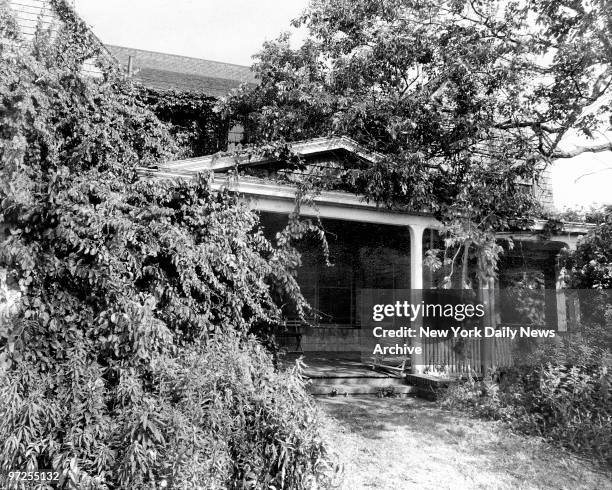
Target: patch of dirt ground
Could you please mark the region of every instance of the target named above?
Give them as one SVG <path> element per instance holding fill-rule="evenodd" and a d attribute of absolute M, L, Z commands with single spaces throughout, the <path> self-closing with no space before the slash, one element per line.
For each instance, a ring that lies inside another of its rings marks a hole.
<path fill-rule="evenodd" d="M 559 448 L 551 446 L 539 438 L 513 434 L 497 422 L 473 419 L 462 413 L 441 409 L 434 403 L 414 398 L 378 398 L 364 397 L 317 398 L 326 416 L 325 435 L 344 466 L 344 478 L 339 488 L 352 490 L 371 489 L 421 489 L 425 490 L 460 489 L 595 489 L 599 490 L 612 489 L 612 474 Z"/>

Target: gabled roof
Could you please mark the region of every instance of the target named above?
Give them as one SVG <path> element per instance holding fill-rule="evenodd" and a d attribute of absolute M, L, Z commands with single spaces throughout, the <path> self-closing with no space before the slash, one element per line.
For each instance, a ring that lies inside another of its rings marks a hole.
<path fill-rule="evenodd" d="M 132 58 L 132 71 L 134 78 L 138 80 L 144 85 L 156 89 L 201 92 L 214 97 L 223 96 L 244 82 L 255 84 L 255 77 L 248 66 L 239 65 L 145 50 L 112 45 L 105 46 L 119 62 L 123 68 L 127 69 L 129 57 Z"/>
<path fill-rule="evenodd" d="M 236 167 L 245 167 L 261 165 L 273 162 L 276 159 L 264 153 L 255 153 L 241 157 L 236 157 L 232 155 L 212 155 L 168 162 L 160 165 L 159 170 L 164 172 L 191 173 L 210 171 L 221 173 Z M 347 152 L 365 161 L 374 162 L 381 159 L 382 155 L 369 151 L 350 138 L 344 137 L 324 137 L 289 143 L 290 150 L 300 156 L 311 156 L 340 151 Z"/>

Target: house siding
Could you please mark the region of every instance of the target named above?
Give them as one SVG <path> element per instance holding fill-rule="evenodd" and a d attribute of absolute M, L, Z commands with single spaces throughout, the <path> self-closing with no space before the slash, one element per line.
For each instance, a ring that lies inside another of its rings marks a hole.
<path fill-rule="evenodd" d="M 552 175 L 551 171 L 548 167 L 542 173 L 539 178 L 538 182 L 534 183 L 534 190 L 535 196 L 542 205 L 546 210 L 553 210 L 554 208 L 553 190 L 552 179 Z"/>
<path fill-rule="evenodd" d="M 49 0 L 9 0 L 8 4 L 13 12 L 23 38 L 26 43 L 32 42 L 39 26 L 44 29 L 56 29 L 61 21 L 55 13 Z M 102 76 L 102 71 L 98 68 L 94 59 L 90 59 L 83 62 L 82 73 L 88 76 L 95 78 Z M 74 9 L 74 0 L 69 0 L 68 2 Z"/>
<path fill-rule="evenodd" d="M 58 21 L 57 17 L 54 13 L 48 0 L 9 0 L 8 3 L 15 15 L 16 20 L 23 36 L 26 40 L 30 40 L 34 37 L 38 24 L 45 28 L 52 27 Z"/>

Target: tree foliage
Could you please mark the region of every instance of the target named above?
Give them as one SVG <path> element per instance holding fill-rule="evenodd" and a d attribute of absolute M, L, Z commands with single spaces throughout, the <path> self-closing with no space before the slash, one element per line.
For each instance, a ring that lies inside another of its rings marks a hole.
<path fill-rule="evenodd" d="M 230 194 L 212 190 L 206 175 L 188 183 L 140 179 L 136 169 L 172 156 L 178 147 L 166 128 L 138 96 L 138 91 L 111 66 L 97 81 L 82 75 L 82 62 L 91 59 L 104 63 L 86 28 L 63 2 L 56 2 L 65 22 L 55 30 L 39 31 L 32 46 L 21 42 L 13 19 L 4 8 L 0 25 L 0 113 L 3 119 L 0 131 L 0 262 L 6 282 L 21 294 L 10 319 L 0 323 L 0 473 L 51 468 L 61 473 L 62 488 L 156 488 L 164 481 L 176 488 L 252 488 L 256 487 L 307 488 L 314 481 L 326 482 L 326 451 L 319 437 L 316 412 L 295 373 L 278 374 L 268 355 L 249 333 L 257 327 L 281 322 L 280 303 L 304 304 L 291 271 L 300 263 L 287 234 L 279 234 L 279 248 L 265 239 L 257 227 L 257 216 Z"/>
<path fill-rule="evenodd" d="M 571 287 L 579 289 L 612 289 L 612 206 L 607 206 L 597 212 L 592 212 L 586 217 L 596 225 L 586 236 L 582 237 L 575 251 L 568 255 L 565 265 L 568 270 Z"/>
<path fill-rule="evenodd" d="M 563 263 L 567 285 L 571 288 L 579 290 L 580 301 L 581 321 L 585 337 L 600 348 L 612 352 L 612 206 L 605 206 L 600 209 L 591 211 L 586 218 L 594 223 L 594 228 L 581 238 L 575 250 L 565 252 Z"/>
<path fill-rule="evenodd" d="M 314 180 L 313 187 L 324 189 L 341 185 L 384 205 L 432 212 L 445 223 L 462 223 L 459 241 L 483 242 L 491 249 L 492 231 L 526 225 L 522 219 L 535 217 L 540 212 L 528 185 L 537 179 L 550 159 L 560 155 L 559 142 L 571 130 L 589 135 L 609 122 L 609 86 L 612 79 L 612 13 L 606 0 L 574 2 L 496 1 L 456 1 L 416 2 L 404 0 L 313 0 L 295 25 L 308 30 L 306 40 L 300 47 L 292 48 L 287 34 L 264 45 L 253 68 L 260 84 L 236 93 L 226 101 L 225 109 L 246 119 L 251 141 L 257 145 L 331 135 L 347 135 L 383 157 L 374 164 L 342 169 Z"/>

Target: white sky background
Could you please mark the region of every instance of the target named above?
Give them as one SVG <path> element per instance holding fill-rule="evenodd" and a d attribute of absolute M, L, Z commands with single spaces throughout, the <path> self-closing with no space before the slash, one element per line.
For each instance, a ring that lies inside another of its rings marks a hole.
<path fill-rule="evenodd" d="M 96 35 L 105 43 L 244 65 L 252 65 L 252 55 L 259 51 L 264 41 L 275 39 L 283 31 L 291 30 L 290 21 L 299 16 L 308 4 L 308 0 L 94 0 L 75 0 L 76 10 L 91 27 Z"/>
<path fill-rule="evenodd" d="M 76 9 L 103 42 L 111 44 L 245 65 L 252 64 L 252 55 L 259 51 L 264 41 L 274 39 L 283 31 L 291 30 L 290 20 L 298 16 L 308 4 L 307 0 L 90 0 L 75 0 Z M 595 154 L 585 154 L 569 160 L 560 160 L 553 165 L 552 170 L 555 203 L 558 208 L 588 206 L 594 203 L 612 203 L 612 152 Z M 303 33 L 297 32 L 296 41 L 303 37 Z"/>
<path fill-rule="evenodd" d="M 593 204 L 612 204 L 612 152 L 607 151 L 598 153 L 584 153 L 570 159 L 560 159 L 554 162 L 551 169 L 555 204 L 561 210 L 565 207 L 573 208 L 584 207 L 588 208 Z M 612 131 L 597 137 L 593 140 L 589 140 L 585 137 L 567 137 L 561 147 L 571 149 L 573 144 L 584 145 L 595 142 L 600 143 L 612 141 Z"/>

